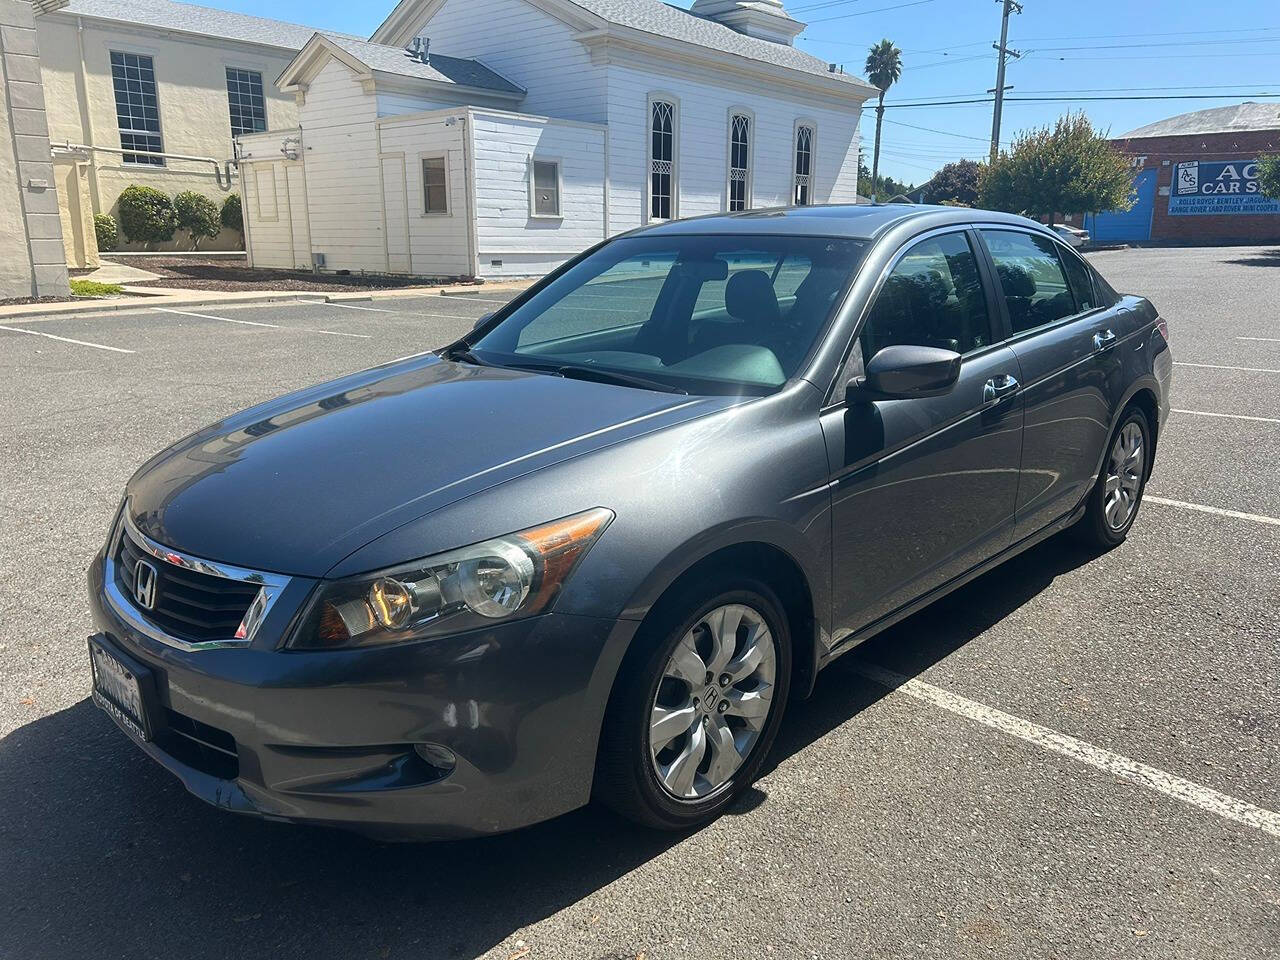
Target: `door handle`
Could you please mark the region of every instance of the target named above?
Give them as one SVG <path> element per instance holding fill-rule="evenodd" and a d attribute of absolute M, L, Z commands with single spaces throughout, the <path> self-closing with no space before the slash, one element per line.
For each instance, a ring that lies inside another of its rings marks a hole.
<path fill-rule="evenodd" d="M 998 402 L 1002 398 L 1011 394 L 1019 388 L 1019 381 L 1011 375 L 1001 374 L 988 380 L 984 385 L 983 397 L 984 405 L 991 405 Z"/>
<path fill-rule="evenodd" d="M 1110 329 L 1105 330 L 1094 334 L 1093 338 L 1093 342 L 1095 350 L 1102 351 L 1110 348 L 1117 341 L 1117 336 L 1114 331 Z"/>

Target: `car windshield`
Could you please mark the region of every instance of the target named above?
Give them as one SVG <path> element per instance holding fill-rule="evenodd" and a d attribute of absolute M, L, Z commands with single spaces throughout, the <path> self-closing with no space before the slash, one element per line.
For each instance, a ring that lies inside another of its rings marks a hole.
<path fill-rule="evenodd" d="M 488 364 L 538 370 L 635 386 L 703 394 L 760 394 L 774 391 L 798 371 L 837 306 L 861 258 L 866 243 L 857 240 L 791 236 L 683 235 L 623 238 L 606 245 L 566 270 L 470 345 L 469 358 Z"/>

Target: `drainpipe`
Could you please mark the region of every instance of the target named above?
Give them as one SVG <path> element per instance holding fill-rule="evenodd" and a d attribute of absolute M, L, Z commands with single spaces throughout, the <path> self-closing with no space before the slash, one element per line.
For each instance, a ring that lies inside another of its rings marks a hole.
<path fill-rule="evenodd" d="M 76 90 L 80 113 L 82 134 L 87 146 L 92 149 L 94 142 L 94 136 L 87 90 L 87 68 L 83 32 L 83 17 L 76 16 L 76 23 L 79 63 L 76 79 Z M 99 189 L 97 165 L 92 161 L 89 166 L 89 180 L 91 205 L 94 215 L 102 213 Z"/>
<path fill-rule="evenodd" d="M 220 161 L 212 157 L 185 155 L 163 152 L 148 151 L 136 148 L 127 149 L 96 146 L 89 144 L 76 144 L 67 142 L 51 143 L 51 147 L 69 151 L 78 151 L 101 152 L 117 155 L 156 157 L 172 160 L 211 164 L 215 178 L 220 190 L 229 191 L 233 184 L 232 166 L 235 161 L 229 159 Z"/>

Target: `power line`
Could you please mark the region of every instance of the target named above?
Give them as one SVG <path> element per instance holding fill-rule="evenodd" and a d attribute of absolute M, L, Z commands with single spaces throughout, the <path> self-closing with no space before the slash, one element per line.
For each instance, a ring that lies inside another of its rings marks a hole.
<path fill-rule="evenodd" d="M 864 16 L 876 13 L 896 10 L 936 2 L 938 0 L 911 0 L 911 2 L 901 3 L 889 6 L 858 12 L 814 19 L 809 21 L 810 24 L 819 23 Z"/>
<path fill-rule="evenodd" d="M 956 133 L 952 132 L 890 119 L 886 119 L 886 122 L 896 125 L 937 134 L 972 140 L 984 143 L 988 143 L 988 138 Z"/>

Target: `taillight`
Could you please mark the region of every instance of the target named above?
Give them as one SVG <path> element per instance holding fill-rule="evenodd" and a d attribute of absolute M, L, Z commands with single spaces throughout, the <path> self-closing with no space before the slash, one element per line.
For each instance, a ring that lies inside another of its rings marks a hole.
<path fill-rule="evenodd" d="M 1162 317 L 1158 317 L 1156 321 L 1156 326 L 1166 343 L 1169 343 L 1170 339 L 1166 320 Z"/>

